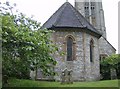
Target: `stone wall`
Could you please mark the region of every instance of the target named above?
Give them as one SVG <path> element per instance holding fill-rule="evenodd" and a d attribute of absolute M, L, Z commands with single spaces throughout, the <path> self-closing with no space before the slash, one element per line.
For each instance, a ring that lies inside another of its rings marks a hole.
<path fill-rule="evenodd" d="M 99 44 L 100 54 L 107 54 L 105 55 L 109 56 L 116 53 L 116 49 L 104 38 L 102 36 L 99 40 Z"/>
<path fill-rule="evenodd" d="M 52 34 L 51 39 L 57 45 L 59 49 L 59 52 L 65 52 L 65 55 L 61 56 L 57 53 L 53 54 L 53 56 L 56 60 L 57 61 L 57 65 L 55 67 L 55 71 L 56 71 L 58 75 L 57 74 L 54 78 L 57 81 L 61 81 L 61 74 L 63 70 L 67 68 L 69 70 L 73 69 L 71 70 L 73 71 L 72 76 L 74 81 L 88 81 L 99 80 L 100 76 L 100 69 L 99 62 L 100 54 L 105 54 L 109 56 L 110 55 L 114 53 L 115 53 L 116 50 L 114 48 L 106 39 L 102 37 L 99 39 L 91 35 L 84 32 L 74 31 L 75 32 L 69 31 L 57 31 Z M 74 55 L 75 57 L 76 58 L 72 61 L 67 61 L 66 46 L 66 37 L 68 36 L 72 36 L 74 39 L 75 48 L 74 49 L 76 54 Z M 90 42 L 91 38 L 94 42 L 94 55 L 93 62 L 90 62 Z M 38 79 L 50 79 L 53 77 L 48 76 L 46 77 L 43 75 L 42 75 L 41 71 L 38 71 Z M 31 77 L 35 74 L 31 72 L 32 76 Z"/>
<path fill-rule="evenodd" d="M 88 34 L 86 34 L 86 38 L 85 49 L 85 54 L 86 52 L 85 57 L 85 68 L 86 66 L 85 70 L 86 68 L 85 72 L 86 70 L 85 76 L 86 74 L 85 78 L 86 77 L 85 79 L 88 81 L 95 80 L 99 80 L 99 71 L 100 73 L 99 64 L 99 49 L 98 38 L 95 37 Z M 93 58 L 94 56 L 93 61 L 94 62 L 90 62 L 90 49 L 89 51 L 90 47 L 89 49 L 90 44 L 90 40 L 93 39 L 94 43 L 94 51 Z"/>
<path fill-rule="evenodd" d="M 60 81 L 61 79 L 61 74 L 64 69 L 67 68 L 68 70 L 71 69 L 73 70 L 73 76 L 72 76 L 74 81 L 87 81 L 98 80 L 99 78 L 99 51 L 98 38 L 95 37 L 84 32 L 80 32 L 76 31 L 78 32 L 66 31 L 58 31 L 54 33 L 53 32 L 52 39 L 58 46 L 59 47 L 59 51 L 63 51 L 66 52 L 65 42 L 65 38 L 69 35 L 74 37 L 75 39 L 75 50 L 76 52 L 75 57 L 76 59 L 72 61 L 66 61 L 66 55 L 62 56 L 58 55 L 58 53 L 54 54 L 54 58 L 56 59 L 57 63 L 56 68 L 55 66 L 55 71 L 59 74 L 53 78 L 57 79 L 56 80 Z M 94 41 L 94 58 L 92 64 L 90 61 L 90 40 L 93 39 Z"/>

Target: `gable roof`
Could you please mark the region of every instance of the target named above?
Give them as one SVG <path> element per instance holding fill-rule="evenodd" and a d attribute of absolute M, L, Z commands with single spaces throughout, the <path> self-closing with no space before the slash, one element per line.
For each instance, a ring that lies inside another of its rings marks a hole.
<path fill-rule="evenodd" d="M 104 37 L 102 36 L 105 41 L 106 39 L 106 41 L 114 50 L 115 51 L 116 51 L 116 47 L 115 49 L 112 44 Z"/>
<path fill-rule="evenodd" d="M 100 36 L 102 35 L 87 21 L 74 7 L 68 2 L 65 2 L 51 17 L 43 24 L 42 28 L 52 29 L 57 28 L 81 28 L 85 30 L 88 30 L 95 33 Z"/>

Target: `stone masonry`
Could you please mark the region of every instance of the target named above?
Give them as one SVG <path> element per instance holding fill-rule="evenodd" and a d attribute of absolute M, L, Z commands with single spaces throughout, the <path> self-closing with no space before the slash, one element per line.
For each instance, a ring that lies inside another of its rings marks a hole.
<path fill-rule="evenodd" d="M 54 55 L 54 57 L 57 61 L 57 66 L 56 64 L 55 70 L 58 74 L 58 76 L 55 76 L 55 79 L 59 81 L 61 80 L 60 78 L 62 71 L 66 68 L 70 70 L 71 68 L 73 72 L 73 80 L 76 81 L 87 81 L 98 80 L 99 78 L 100 73 L 99 70 L 99 55 L 98 55 L 99 53 L 98 38 L 95 37 L 91 35 L 84 32 L 80 32 L 80 31 L 75 32 L 69 31 L 71 32 L 63 31 L 65 32 L 61 31 L 56 31 L 58 32 L 53 33 L 53 40 L 58 46 L 60 51 L 62 51 L 66 52 L 66 49 L 64 49 L 66 44 L 63 42 L 67 41 L 65 40 L 67 36 L 73 36 L 75 39 L 75 43 L 76 55 L 75 53 L 76 59 L 72 61 L 67 61 L 66 59 L 67 55 L 62 56 L 56 55 L 57 53 Z M 91 38 L 92 39 L 94 40 L 94 58 L 93 62 L 90 62 L 90 52 L 89 48 Z"/>

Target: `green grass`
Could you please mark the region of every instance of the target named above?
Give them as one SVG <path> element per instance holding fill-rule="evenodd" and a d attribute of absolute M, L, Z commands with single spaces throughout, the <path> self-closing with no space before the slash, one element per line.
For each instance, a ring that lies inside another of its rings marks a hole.
<path fill-rule="evenodd" d="M 10 78 L 8 87 L 118 87 L 118 80 L 106 80 L 102 81 L 88 82 L 75 82 L 72 84 L 63 84 L 63 85 L 59 83 L 61 82 L 55 82 L 41 81 L 26 80 L 20 79 L 11 79 Z"/>

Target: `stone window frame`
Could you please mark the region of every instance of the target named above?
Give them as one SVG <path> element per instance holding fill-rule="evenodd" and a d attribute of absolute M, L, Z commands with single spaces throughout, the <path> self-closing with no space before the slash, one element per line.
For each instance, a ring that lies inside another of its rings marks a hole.
<path fill-rule="evenodd" d="M 72 38 L 73 42 L 73 59 L 72 57 L 73 60 L 72 61 L 76 60 L 76 40 L 74 36 L 70 34 L 65 36 L 63 44 L 64 44 L 63 48 L 65 53 L 66 53 L 66 62 L 67 60 L 67 38 L 70 38 L 68 37 Z"/>
<path fill-rule="evenodd" d="M 93 63 L 94 61 L 94 46 L 95 48 L 94 44 L 94 40 L 91 38 L 90 42 L 88 43 L 90 43 L 89 47 L 90 51 L 90 62 Z"/>

